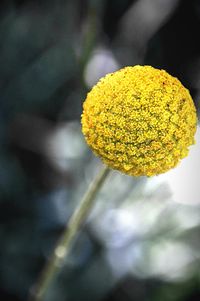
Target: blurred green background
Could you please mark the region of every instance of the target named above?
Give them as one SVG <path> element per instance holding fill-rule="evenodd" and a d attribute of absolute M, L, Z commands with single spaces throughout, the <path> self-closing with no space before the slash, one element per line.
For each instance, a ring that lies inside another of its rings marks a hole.
<path fill-rule="evenodd" d="M 67 221 L 90 182 L 101 167 L 101 162 L 94 156 L 86 145 L 81 133 L 80 120 L 82 105 L 87 93 L 99 78 L 126 65 L 146 64 L 165 69 L 171 74 L 179 78 L 185 86 L 189 88 L 199 112 L 200 86 L 200 1 L 176 0 L 53 0 L 11 1 L 7 0 L 0 3 L 0 143 L 0 300 L 21 301 L 27 300 L 39 275 Z M 73 249 L 48 293 L 46 300 L 51 301 L 132 301 L 191 301 L 200 300 L 200 194 L 199 186 L 200 166 L 200 144 L 197 136 L 197 143 L 184 163 L 171 173 L 148 179 L 143 177 L 135 179 L 113 171 L 98 197 L 97 203 L 87 222 L 74 243 Z"/>

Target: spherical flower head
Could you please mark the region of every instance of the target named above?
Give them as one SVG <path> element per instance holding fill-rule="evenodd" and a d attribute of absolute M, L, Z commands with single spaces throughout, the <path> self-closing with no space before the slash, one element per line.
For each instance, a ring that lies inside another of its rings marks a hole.
<path fill-rule="evenodd" d="M 132 176 L 151 176 L 163 173 L 176 166 L 180 160 L 188 155 L 188 147 L 194 143 L 194 136 L 196 131 L 197 121 L 197 116 L 195 106 L 188 90 L 182 85 L 180 81 L 163 70 L 156 69 L 150 66 L 135 66 L 133 67 L 126 67 L 115 72 L 107 75 L 98 82 L 88 94 L 83 106 L 82 123 L 82 130 L 88 144 L 97 155 L 110 167 Z"/>

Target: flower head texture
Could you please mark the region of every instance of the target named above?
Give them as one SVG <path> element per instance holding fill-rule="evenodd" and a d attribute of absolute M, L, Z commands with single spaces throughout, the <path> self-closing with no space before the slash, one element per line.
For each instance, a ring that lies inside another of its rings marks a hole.
<path fill-rule="evenodd" d="M 97 155 L 110 167 L 132 176 L 151 176 L 163 173 L 176 166 L 180 160 L 188 155 L 188 147 L 194 143 L 194 136 L 196 131 L 197 121 L 197 116 L 195 106 L 188 90 L 182 85 L 180 81 L 163 70 L 156 69 L 150 66 L 139 66 L 126 67 L 115 72 L 107 75 L 98 82 L 88 94 L 83 106 L 82 123 L 82 130 L 88 144 Z"/>

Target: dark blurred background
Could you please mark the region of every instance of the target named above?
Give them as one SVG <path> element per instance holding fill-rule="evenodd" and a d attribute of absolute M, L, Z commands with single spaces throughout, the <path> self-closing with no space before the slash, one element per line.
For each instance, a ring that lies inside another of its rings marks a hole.
<path fill-rule="evenodd" d="M 104 75 L 127 65 L 146 64 L 165 69 L 171 74 L 179 78 L 186 87 L 190 89 L 198 111 L 200 102 L 200 0 L 174 0 L 47 0 L 39 1 L 1 0 L 0 10 L 0 164 L 0 300 L 17 301 L 26 300 L 67 221 L 90 182 L 101 166 L 101 162 L 94 156 L 86 145 L 81 133 L 80 120 L 83 102 L 89 89 Z M 73 249 L 48 293 L 47 301 L 112 301 L 195 301 L 200 299 L 200 193 L 198 181 L 200 174 L 199 156 L 200 150 L 198 142 L 186 164 L 168 174 L 150 179 L 129 177 L 113 171 L 98 197 L 97 203 L 87 222 L 74 243 Z"/>

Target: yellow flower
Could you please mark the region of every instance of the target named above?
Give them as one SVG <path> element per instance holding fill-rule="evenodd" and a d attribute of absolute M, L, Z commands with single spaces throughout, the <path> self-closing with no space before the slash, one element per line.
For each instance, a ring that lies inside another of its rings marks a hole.
<path fill-rule="evenodd" d="M 110 167 L 134 176 L 150 176 L 163 173 L 176 166 L 180 160 L 188 155 L 188 147 L 194 143 L 194 135 L 196 131 L 197 119 L 196 110 L 192 99 L 189 92 L 180 82 L 177 78 L 173 77 L 163 70 L 156 69 L 150 66 L 136 66 L 132 67 L 126 67 L 113 73 L 107 75 L 98 82 L 88 94 L 83 106 L 82 123 L 82 130 L 88 144 L 97 155 Z"/>

